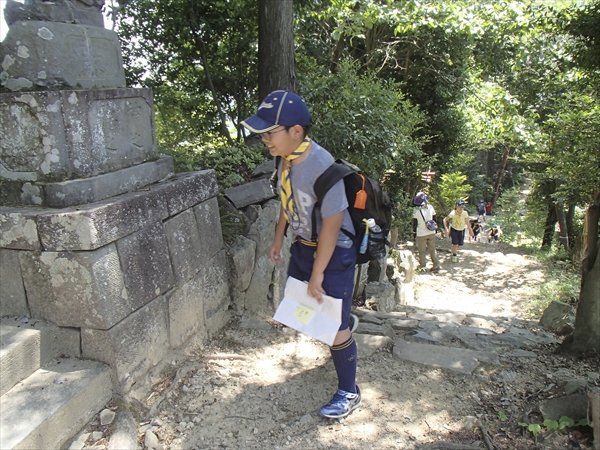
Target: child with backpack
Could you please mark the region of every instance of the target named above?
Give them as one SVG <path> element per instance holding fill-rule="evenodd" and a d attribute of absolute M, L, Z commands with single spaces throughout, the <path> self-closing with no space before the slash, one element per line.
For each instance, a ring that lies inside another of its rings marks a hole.
<path fill-rule="evenodd" d="M 459 247 L 464 245 L 464 232 L 467 227 L 472 238 L 474 234 L 469 221 L 469 216 L 465 208 L 465 204 L 464 200 L 460 199 L 456 201 L 455 208 L 448 216 L 444 218 L 444 225 L 447 236 L 451 237 L 452 243 L 452 262 L 458 262 L 457 251 Z"/>
<path fill-rule="evenodd" d="M 494 242 L 499 243 L 499 239 L 503 232 L 502 232 L 501 228 L 497 225 L 493 225 L 489 232 L 488 243 Z"/>
<path fill-rule="evenodd" d="M 469 220 L 474 234 L 473 237 L 469 237 L 469 241 L 470 243 L 472 239 L 475 243 L 480 241 L 480 237 L 482 230 L 482 225 L 479 219 L 475 220 L 476 219 Z"/>
<path fill-rule="evenodd" d="M 478 207 L 478 216 L 479 222 L 485 222 L 486 220 L 486 210 L 485 203 L 483 199 L 482 198 L 479 202 Z"/>
<path fill-rule="evenodd" d="M 351 238 L 342 232 L 342 228 L 353 233 L 354 229 L 348 210 L 348 204 L 343 181 L 339 181 L 327 191 L 316 209 L 317 197 L 314 190 L 315 181 L 334 161 L 331 154 L 308 137 L 311 115 L 304 101 L 297 95 L 289 91 L 278 90 L 271 93 L 262 101 L 256 114 L 241 122 L 244 127 L 259 135 L 273 157 L 280 156 L 278 187 L 281 199 L 281 206 L 279 218 L 270 252 L 271 261 L 275 264 L 281 263 L 281 250 L 286 230 L 292 234 L 291 256 L 287 275 L 308 283 L 307 293 L 321 303 L 323 294 L 342 299 L 342 310 L 341 325 L 330 350 L 338 379 L 338 389 L 334 396 L 318 412 L 328 418 L 343 418 L 361 404 L 360 390 L 356 384 L 357 346 L 352 334 L 358 323 L 358 318 L 350 314 L 352 303 L 356 257 L 356 251 Z M 316 242 L 312 238 L 313 209 L 316 217 Z"/>

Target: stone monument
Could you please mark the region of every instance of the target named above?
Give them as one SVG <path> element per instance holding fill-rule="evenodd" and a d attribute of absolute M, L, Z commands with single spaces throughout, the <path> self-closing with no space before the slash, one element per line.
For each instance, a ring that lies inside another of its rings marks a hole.
<path fill-rule="evenodd" d="M 126 393 L 151 369 L 193 336 L 208 340 L 228 322 L 231 299 L 216 196 L 218 189 L 214 171 L 210 170 L 174 175 L 172 158 L 159 154 L 156 143 L 151 90 L 126 88 L 118 35 L 103 27 L 102 0 L 25 0 L 24 4 L 9 0 L 4 11 L 9 30 L 0 47 L 0 210 L 0 315 L 45 320 L 76 336 L 78 344 L 69 356 L 98 360 L 111 366 L 116 392 Z"/>

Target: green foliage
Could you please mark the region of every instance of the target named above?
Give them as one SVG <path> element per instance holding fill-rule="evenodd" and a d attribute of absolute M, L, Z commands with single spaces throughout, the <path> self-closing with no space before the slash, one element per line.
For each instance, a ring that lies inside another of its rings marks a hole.
<path fill-rule="evenodd" d="M 494 215 L 490 220 L 501 227 L 503 233 L 500 240 L 511 242 L 522 229 L 521 225 L 524 213 L 524 200 L 521 200 L 521 196 L 519 188 L 513 188 L 502 193 L 494 210 Z"/>
<path fill-rule="evenodd" d="M 460 199 L 467 201 L 470 193 L 472 189 L 471 185 L 467 183 L 467 176 L 459 172 L 452 172 L 454 173 L 443 174 L 441 177 L 441 181 L 438 186 L 440 191 L 440 195 L 443 201 L 443 210 L 438 212 L 439 215 L 442 211 L 444 215 L 449 213 L 454 207 L 456 201 Z"/>
<path fill-rule="evenodd" d="M 552 301 L 556 301 L 576 305 L 579 297 L 580 289 L 580 273 L 571 266 L 566 265 L 562 260 L 560 266 L 548 266 L 544 271 L 545 282 L 537 288 L 535 292 L 527 299 L 527 312 L 530 317 L 539 319 Z M 540 260 L 547 260 L 556 259 L 556 252 L 544 252 L 536 251 L 535 256 Z"/>
<path fill-rule="evenodd" d="M 302 73 L 310 73 L 310 77 L 302 75 L 298 81 L 300 92 L 309 106 L 313 119 L 313 127 L 310 133 L 312 138 L 338 158 L 343 158 L 355 164 L 372 177 L 383 181 L 383 185 L 395 202 L 399 202 L 409 183 L 420 176 L 421 170 L 428 162 L 421 150 L 423 139 L 415 136 L 424 119 L 422 114 L 405 99 L 398 84 L 377 79 L 372 73 L 360 75 L 355 64 L 341 63 L 336 74 L 332 74 L 316 66 L 312 60 L 302 60 Z"/>
<path fill-rule="evenodd" d="M 252 0 L 137 0 L 124 5 L 116 29 L 120 37 L 128 85 L 153 88 L 155 106 L 158 113 L 157 121 L 160 125 L 158 136 L 160 144 L 170 148 L 188 143 L 209 143 L 215 135 L 227 136 L 225 120 L 237 123 L 245 117 L 247 112 L 254 109 L 256 86 L 257 4 Z"/>
<path fill-rule="evenodd" d="M 222 189 L 241 184 L 250 180 L 252 172 L 257 165 L 264 160 L 264 150 L 262 146 L 257 146 L 249 147 L 244 144 L 236 144 L 232 146 L 224 145 L 217 147 L 208 146 L 200 147 L 195 147 L 189 146 L 173 154 L 175 163 L 176 172 L 182 172 L 198 170 L 215 169 L 218 185 Z"/>
<path fill-rule="evenodd" d="M 572 419 L 566 416 L 561 416 L 558 421 L 554 420 L 546 420 L 541 424 L 533 423 L 529 424 L 524 422 L 518 422 L 519 425 L 525 428 L 533 434 L 536 439 L 539 433 L 545 430 L 549 432 L 559 430 L 576 426 L 581 426 L 588 425 L 588 419 L 582 419 L 576 422 Z"/>

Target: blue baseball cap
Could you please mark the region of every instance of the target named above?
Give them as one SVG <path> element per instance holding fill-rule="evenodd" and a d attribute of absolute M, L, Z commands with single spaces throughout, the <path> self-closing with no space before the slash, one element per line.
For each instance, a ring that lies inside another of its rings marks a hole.
<path fill-rule="evenodd" d="M 263 133 L 274 129 L 280 126 L 292 126 L 299 125 L 304 127 L 310 125 L 311 120 L 311 116 L 304 100 L 296 94 L 292 92 L 284 90 L 277 90 L 269 94 L 261 103 L 256 114 L 248 118 L 241 122 L 242 125 L 254 133 Z"/>
<path fill-rule="evenodd" d="M 456 201 L 456 206 L 458 207 L 462 207 L 460 206 L 464 207 L 465 205 L 465 204 L 464 200 L 460 199 Z"/>

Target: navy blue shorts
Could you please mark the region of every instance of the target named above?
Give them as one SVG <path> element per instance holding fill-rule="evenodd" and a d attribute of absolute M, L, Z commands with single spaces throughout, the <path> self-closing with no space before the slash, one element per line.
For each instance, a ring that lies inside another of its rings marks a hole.
<path fill-rule="evenodd" d="M 352 296 L 354 285 L 354 276 L 356 261 L 356 251 L 354 247 L 347 249 L 336 246 L 330 261 L 324 273 L 324 279 L 322 286 L 326 294 L 334 298 L 342 298 L 342 314 L 340 331 L 348 328 L 349 317 L 352 305 Z M 309 282 L 314 262 L 316 247 L 307 246 L 299 242 L 294 242 L 291 247 L 291 256 L 288 271 L 288 275 L 302 281 Z"/>
<path fill-rule="evenodd" d="M 464 246 L 464 238 L 465 230 L 457 230 L 451 227 L 450 231 L 452 243 L 454 245 Z"/>

